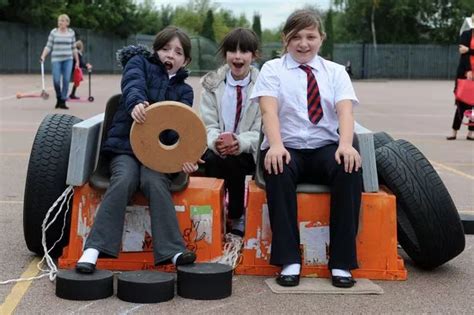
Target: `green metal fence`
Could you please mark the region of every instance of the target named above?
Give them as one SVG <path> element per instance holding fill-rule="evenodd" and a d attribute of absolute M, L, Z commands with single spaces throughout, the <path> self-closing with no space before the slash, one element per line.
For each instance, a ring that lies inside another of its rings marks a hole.
<path fill-rule="evenodd" d="M 351 61 L 354 78 L 361 79 L 377 79 L 382 78 L 405 79 L 450 79 L 454 78 L 459 57 L 456 45 L 443 46 L 439 45 L 378 45 L 377 48 L 369 44 L 334 44 L 333 61 L 345 65 L 347 61 Z M 28 25 L 0 22 L 0 73 L 38 73 L 40 68 L 39 57 L 49 34 L 50 29 L 40 29 Z M 148 35 L 134 35 L 124 39 L 108 34 L 102 34 L 83 29 L 75 29 L 79 34 L 85 45 L 85 59 L 94 65 L 94 71 L 101 73 L 120 73 L 121 70 L 116 60 L 116 51 L 124 46 L 132 44 L 143 44 L 151 48 L 154 36 Z M 192 35 L 192 61 L 189 67 L 192 75 L 201 75 L 218 67 L 223 61 L 216 55 L 217 44 L 205 38 Z M 261 63 L 277 56 L 281 50 L 281 43 L 265 43 L 262 48 Z M 46 69 L 50 71 L 50 63 L 46 61 Z"/>
<path fill-rule="evenodd" d="M 39 58 L 47 40 L 50 30 L 48 29 L 41 29 L 23 24 L 0 22 L 0 73 L 36 73 L 40 71 Z M 117 50 L 125 46 L 133 44 L 142 44 L 151 48 L 155 36 L 137 34 L 124 39 L 108 34 L 102 34 L 84 29 L 74 29 L 84 43 L 84 59 L 94 65 L 94 72 L 103 73 L 121 73 L 121 69 L 116 59 L 116 54 Z M 215 55 L 217 50 L 217 45 L 209 40 L 198 36 L 191 36 L 192 48 L 192 61 L 189 67 L 192 75 L 200 75 L 216 68 L 220 61 Z M 46 71 L 50 71 L 51 66 L 49 61 L 45 63 Z"/>
<path fill-rule="evenodd" d="M 398 79 L 454 79 L 459 58 L 458 50 L 456 45 L 405 45 L 401 44 L 393 45 L 378 45 L 377 48 L 369 44 L 336 44 L 334 48 L 334 61 L 345 65 L 347 61 L 351 61 L 354 78 L 371 79 L 387 78 Z"/>

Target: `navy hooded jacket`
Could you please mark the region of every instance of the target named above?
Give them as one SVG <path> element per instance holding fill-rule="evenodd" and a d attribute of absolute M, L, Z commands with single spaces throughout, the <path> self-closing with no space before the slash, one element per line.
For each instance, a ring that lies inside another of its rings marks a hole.
<path fill-rule="evenodd" d="M 129 46 L 119 52 L 119 58 L 124 68 L 121 84 L 122 96 L 102 148 L 102 152 L 109 152 L 117 154 L 125 154 L 134 155 L 129 140 L 131 127 L 133 122 L 131 115 L 132 110 L 138 103 L 147 101 L 151 104 L 161 101 L 177 101 L 192 106 L 194 96 L 191 86 L 183 82 L 188 76 L 188 72 L 184 69 L 179 69 L 175 76 L 170 79 L 166 69 L 156 53 L 152 54 L 144 48 L 140 46 Z M 175 132 L 169 132 L 164 138 L 160 138 L 165 144 L 174 143 L 178 137 Z"/>

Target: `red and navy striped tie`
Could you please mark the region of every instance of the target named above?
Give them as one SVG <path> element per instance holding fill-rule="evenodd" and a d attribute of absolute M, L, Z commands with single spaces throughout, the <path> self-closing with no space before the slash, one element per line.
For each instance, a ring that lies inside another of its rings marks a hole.
<path fill-rule="evenodd" d="M 315 77 L 312 71 L 310 66 L 305 65 L 301 65 L 298 67 L 306 72 L 307 76 L 307 103 L 308 115 L 309 119 L 313 124 L 317 124 L 323 116 L 323 110 L 321 104 L 321 100 L 318 85 Z"/>
<path fill-rule="evenodd" d="M 242 86 L 238 85 L 236 87 L 237 95 L 237 99 L 236 112 L 234 126 L 234 133 L 236 133 L 237 129 L 241 114 L 242 108 Z"/>

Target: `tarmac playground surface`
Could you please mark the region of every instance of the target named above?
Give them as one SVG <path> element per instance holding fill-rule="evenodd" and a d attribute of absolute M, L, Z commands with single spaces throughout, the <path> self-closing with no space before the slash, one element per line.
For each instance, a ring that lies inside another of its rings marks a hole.
<path fill-rule="evenodd" d="M 400 248 L 399 253 L 405 260 L 408 276 L 407 281 L 373 281 L 385 291 L 383 295 L 330 295 L 274 294 L 263 281 L 268 277 L 252 276 L 233 276 L 233 293 L 229 298 L 213 301 L 188 300 L 177 296 L 171 301 L 157 304 L 135 304 L 121 301 L 115 296 L 103 300 L 91 301 L 70 301 L 55 297 L 55 284 L 46 278 L 34 281 L 0 286 L 0 314 L 122 314 L 172 313 L 177 314 L 210 314 L 235 313 L 239 314 L 338 313 L 439 313 L 474 314 L 474 236 L 466 234 L 466 248 L 459 256 L 432 271 L 419 270 Z M 474 142 L 465 140 L 467 127 L 462 125 L 456 141 L 444 140 L 450 132 L 455 108 L 453 104 L 453 80 L 439 81 L 354 81 L 354 87 L 361 104 L 355 111 L 355 119 L 363 126 L 375 132 L 386 131 L 396 139 L 405 139 L 414 144 L 429 160 L 439 174 L 451 195 L 459 211 L 468 211 L 474 213 Z M 55 99 L 51 76 L 46 75 L 46 85 L 51 99 L 29 98 L 17 100 L 15 96 L 16 92 L 41 92 L 41 80 L 39 75 L 0 75 L 0 281 L 35 275 L 37 258 L 27 249 L 23 237 L 22 215 L 24 190 L 28 161 L 32 143 L 38 127 L 45 116 L 50 113 L 64 113 L 86 119 L 103 112 L 109 97 L 120 92 L 120 75 L 94 75 L 92 81 L 92 94 L 95 98 L 94 102 L 68 102 L 69 110 L 54 109 Z M 195 89 L 195 105 L 199 104 L 200 88 L 198 77 L 191 77 L 188 81 Z M 87 99 L 87 80 L 78 88 L 78 95 Z"/>

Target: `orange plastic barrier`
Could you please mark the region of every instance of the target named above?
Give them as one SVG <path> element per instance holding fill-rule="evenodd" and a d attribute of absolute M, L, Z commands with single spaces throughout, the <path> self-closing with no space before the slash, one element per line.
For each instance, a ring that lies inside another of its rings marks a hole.
<path fill-rule="evenodd" d="M 223 180 L 213 178 L 191 177 L 188 187 L 180 192 L 172 193 L 180 229 L 188 249 L 196 252 L 198 261 L 210 261 L 222 255 L 224 230 L 223 217 L 224 197 Z M 173 270 L 172 265 L 154 267 L 153 258 L 150 225 L 150 218 L 146 200 L 141 193 L 137 193 L 131 202 L 132 206 L 127 207 L 124 231 L 122 242 L 122 249 L 117 259 L 100 258 L 97 264 L 98 268 L 113 270 L 133 270 L 148 269 Z M 83 249 L 83 243 L 91 229 L 95 214 L 103 196 L 103 191 L 96 190 L 87 185 L 75 188 L 74 193 L 69 242 L 68 246 L 64 248 L 62 257 L 59 258 L 59 268 L 73 268 L 80 257 Z"/>
<path fill-rule="evenodd" d="M 404 280 L 408 277 L 402 258 L 397 254 L 396 199 L 394 195 L 384 191 L 376 193 L 363 193 L 359 229 L 357 240 L 357 251 L 359 268 L 353 271 L 353 277 L 386 280 Z M 327 268 L 329 236 L 329 211 L 330 197 L 329 193 L 308 194 L 300 193 L 297 198 L 298 202 L 298 216 L 303 264 L 302 269 L 302 275 L 313 277 L 329 277 L 330 273 Z M 269 264 L 271 245 L 271 232 L 265 195 L 265 191 L 257 187 L 253 181 L 249 186 L 248 205 L 246 216 L 246 226 L 242 261 L 236 270 L 236 274 L 257 275 L 276 275 L 281 269 Z"/>

